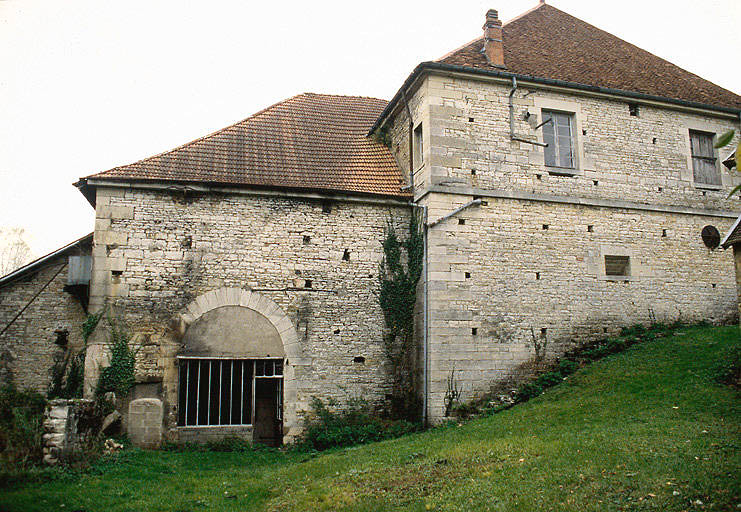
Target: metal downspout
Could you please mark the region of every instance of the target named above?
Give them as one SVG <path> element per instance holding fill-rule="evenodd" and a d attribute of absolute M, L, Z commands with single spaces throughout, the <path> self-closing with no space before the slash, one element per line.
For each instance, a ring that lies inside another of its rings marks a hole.
<path fill-rule="evenodd" d="M 514 115 L 514 108 L 513 97 L 517 89 L 517 80 L 513 75 L 512 80 L 512 87 L 509 93 L 509 117 L 510 139 L 515 140 Z"/>
<path fill-rule="evenodd" d="M 408 119 L 409 131 L 408 139 L 409 155 L 409 187 L 412 193 L 412 197 L 414 198 L 415 189 L 414 186 L 414 172 L 413 151 L 413 147 L 414 125 L 411 113 L 405 91 L 402 88 L 402 95 Z"/>
<path fill-rule="evenodd" d="M 509 93 L 509 117 L 510 139 L 514 141 L 522 142 L 543 147 L 547 147 L 549 145 L 546 143 L 542 143 L 540 142 L 519 137 L 515 135 L 514 114 L 514 107 L 513 98 L 516 91 L 518 87 L 516 77 L 512 75 L 512 87 Z"/>
<path fill-rule="evenodd" d="M 420 221 L 423 232 L 423 267 L 422 272 L 423 284 L 422 321 L 423 319 L 422 338 L 422 389 L 422 421 L 423 425 L 427 426 L 428 382 L 428 315 L 429 308 L 428 305 L 429 300 L 428 287 L 428 221 L 427 206 L 410 202 L 410 207 L 419 209 L 421 213 Z"/>
<path fill-rule="evenodd" d="M 422 421 L 424 426 L 427 426 L 428 420 L 428 329 L 429 322 L 428 317 L 429 316 L 428 271 L 428 214 L 427 206 L 422 206 L 423 212 L 422 220 L 423 226 L 423 272 L 424 276 L 423 291 L 423 408 Z"/>

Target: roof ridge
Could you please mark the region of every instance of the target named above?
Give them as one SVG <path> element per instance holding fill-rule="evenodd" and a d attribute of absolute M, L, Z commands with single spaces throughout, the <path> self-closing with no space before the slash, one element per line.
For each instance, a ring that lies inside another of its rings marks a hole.
<path fill-rule="evenodd" d="M 555 9 L 560 10 L 555 7 L 548 4 L 546 4 L 544 0 L 539 0 L 539 3 L 535 6 L 525 11 L 511 19 L 503 23 L 502 27 L 504 27 L 513 22 L 518 20 L 539 9 L 547 5 Z M 560 11 L 563 12 L 565 11 Z"/>
<path fill-rule="evenodd" d="M 647 54 L 679 70 L 689 74 L 707 83 L 731 93 L 740 98 L 741 96 L 711 81 L 668 60 L 645 49 L 640 47 L 633 43 L 621 37 L 577 17 L 552 5 L 543 3 L 538 6 L 546 6 L 556 11 L 605 34 L 610 37 L 630 46 L 633 50 Z M 531 9 L 528 13 L 533 11 L 536 9 Z"/>
<path fill-rule="evenodd" d="M 440 61 L 457 52 L 480 40 L 483 40 L 483 36 L 479 36 L 466 43 L 450 51 L 441 57 L 434 61 Z M 540 0 L 536 6 L 532 8 L 527 10 L 504 23 L 503 22 L 503 27 L 512 22 L 517 20 L 538 9 L 547 4 Z"/>
<path fill-rule="evenodd" d="M 141 164 L 155 158 L 161 157 L 192 145 L 208 138 L 219 134 L 238 125 L 256 117 L 275 107 L 310 93 L 300 93 L 275 103 L 264 108 L 245 118 L 207 134 L 180 145 L 170 149 L 138 160 L 130 163 L 114 167 L 102 172 L 106 172 L 131 166 Z M 84 178 L 92 177 L 101 173 L 95 173 Z"/>
<path fill-rule="evenodd" d="M 388 102 L 389 100 L 382 98 L 378 98 L 373 96 L 353 95 L 337 94 L 323 93 L 309 92 L 305 92 L 298 95 L 294 96 L 294 98 L 299 96 L 306 95 L 312 95 L 326 97 L 351 98 L 364 99 L 368 99 Z"/>
<path fill-rule="evenodd" d="M 437 61 L 441 61 L 457 52 L 466 48 L 476 42 L 483 39 L 483 36 L 479 36 L 447 53 L 441 57 L 435 60 L 437 63 Z"/>
<path fill-rule="evenodd" d="M 367 96 L 345 95 L 308 92 L 303 92 L 279 101 L 252 114 L 247 117 L 207 134 L 165 151 L 125 164 L 114 167 L 102 172 L 106 172 L 136 165 L 143 164 L 150 160 L 161 157 L 185 148 L 209 138 L 215 136 L 261 115 L 274 108 L 302 97 L 314 96 L 340 98 L 369 99 L 388 103 L 388 100 Z M 101 173 L 95 173 L 92 175 L 85 176 L 85 178 L 92 177 Z"/>
<path fill-rule="evenodd" d="M 646 49 L 545 2 L 541 3 L 508 21 L 503 26 L 505 71 L 516 74 L 604 88 L 616 91 L 633 92 L 666 99 L 738 110 L 741 106 L 741 95 Z M 481 70 L 492 70 L 481 51 L 483 37 L 480 36 L 439 58 L 434 62 Z M 580 54 L 577 45 L 590 47 L 590 54 Z M 555 41 L 565 43 L 556 46 Z"/>

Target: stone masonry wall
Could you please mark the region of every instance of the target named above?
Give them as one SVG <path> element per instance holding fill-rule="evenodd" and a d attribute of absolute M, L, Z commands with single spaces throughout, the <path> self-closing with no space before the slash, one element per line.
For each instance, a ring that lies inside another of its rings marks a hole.
<path fill-rule="evenodd" d="M 738 311 L 732 251 L 707 249 L 699 234 L 708 223 L 725 232 L 734 221 L 727 218 L 592 207 L 517 200 L 488 198 L 485 205 L 472 207 L 429 229 L 430 279 L 430 418 L 442 416 L 446 379 L 454 368 L 464 388 L 464 399 L 472 398 L 534 357 L 532 335 L 548 339 L 548 355 L 554 357 L 572 343 L 617 333 L 621 327 L 638 323 L 706 320 L 714 323 L 729 322 Z M 433 194 L 425 198 L 432 221 L 469 202 L 472 196 Z M 605 254 L 630 256 L 630 277 L 626 279 L 606 277 L 603 263 Z"/>
<path fill-rule="evenodd" d="M 508 94 L 512 85 L 432 75 L 428 78 L 420 89 L 421 98 L 415 123 L 424 122 L 425 166 L 423 172 L 431 184 L 454 188 L 491 189 L 587 198 L 617 199 L 648 204 L 739 210 L 740 198 L 726 199 L 727 193 L 741 178 L 720 165 L 723 186 L 718 189 L 694 184 L 689 147 L 689 130 L 694 129 L 719 134 L 735 127 L 739 138 L 739 120 L 723 119 L 640 104 L 638 116 L 630 116 L 627 101 L 571 95 L 520 86 L 515 94 L 515 131 L 518 136 L 542 141 L 542 129 L 532 129 L 542 121 L 541 108 L 575 112 L 575 134 L 578 148 L 576 176 L 558 176 L 545 166 L 543 148 L 509 140 Z M 725 158 L 730 149 L 717 150 L 717 156 Z M 427 180 L 419 179 L 416 184 L 423 187 Z M 526 112 L 531 114 L 528 120 L 523 119 Z"/>
<path fill-rule="evenodd" d="M 163 378 L 163 395 L 171 398 L 177 389 L 176 376 L 168 376 L 164 370 L 167 353 L 162 344 L 172 318 L 196 298 L 209 291 L 225 287 L 250 288 L 271 299 L 291 318 L 308 364 L 296 369 L 298 409 L 307 409 L 311 397 L 344 399 L 358 395 L 372 401 L 382 400 L 388 390 L 387 370 L 382 349 L 383 317 L 377 300 L 378 265 L 382 257 L 381 243 L 388 220 L 392 219 L 399 233 L 404 234 L 408 221 L 408 207 L 334 201 L 329 211 L 320 201 L 240 195 L 183 196 L 173 193 L 99 187 L 97 201 L 91 309 L 100 308 L 106 300 L 123 315 L 134 334 L 139 380 Z M 165 421 L 173 437 L 177 404 L 165 401 Z M 356 356 L 364 357 L 364 362 L 353 362 Z"/>
<path fill-rule="evenodd" d="M 706 249 L 700 238 L 700 230 L 710 224 L 723 233 L 730 226 L 741 203 L 725 196 L 740 179 L 719 164 L 723 185 L 717 188 L 694 184 L 689 144 L 689 129 L 720 133 L 739 126 L 736 120 L 640 104 L 637 117 L 630 115 L 627 101 L 556 92 L 521 84 L 514 96 L 516 136 L 542 141 L 542 130 L 533 129 L 543 120 L 542 109 L 573 112 L 577 167 L 570 176 L 559 175 L 556 169 L 545 167 L 544 148 L 509 140 L 509 82 L 430 74 L 423 78 L 410 100 L 415 127 L 422 123 L 424 162 L 415 172 L 415 197 L 427 207 L 431 223 L 478 197 L 488 204 L 470 208 L 429 229 L 429 366 L 430 406 L 428 413 L 433 420 L 441 418 L 447 378 L 453 369 L 465 390 L 464 400 L 480 393 L 533 357 L 533 336 L 547 339 L 551 357 L 573 342 L 616 333 L 620 327 L 638 322 L 686 320 L 727 321 L 736 315 L 737 299 L 732 285 L 733 259 L 728 251 Z M 406 113 L 400 107 L 388 124 L 400 162 L 406 164 Z M 630 256 L 631 278 L 610 281 L 604 274 L 604 255 Z"/>
<path fill-rule="evenodd" d="M 5 374 L 4 380 L 12 380 L 19 389 L 30 388 L 44 393 L 48 390 L 55 362 L 79 351 L 83 346 L 81 327 L 86 317 L 80 302 L 67 292 L 63 291 L 67 278 L 67 270 L 63 268 L 57 276 L 0 338 L 0 373 Z M 60 270 L 67 260 L 67 255 L 59 255 L 38 271 L 0 289 L 0 329 L 5 327 L 47 282 Z M 57 330 L 68 330 L 68 344 L 66 350 L 55 343 Z"/>

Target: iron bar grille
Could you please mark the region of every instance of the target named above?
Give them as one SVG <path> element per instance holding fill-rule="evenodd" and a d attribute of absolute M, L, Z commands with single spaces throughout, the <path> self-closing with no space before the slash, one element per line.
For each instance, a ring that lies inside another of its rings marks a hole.
<path fill-rule="evenodd" d="M 283 380 L 283 361 L 272 359 L 209 359 L 184 357 L 179 359 L 179 389 L 178 426 L 251 426 L 254 418 L 254 394 L 256 378 L 270 378 Z"/>

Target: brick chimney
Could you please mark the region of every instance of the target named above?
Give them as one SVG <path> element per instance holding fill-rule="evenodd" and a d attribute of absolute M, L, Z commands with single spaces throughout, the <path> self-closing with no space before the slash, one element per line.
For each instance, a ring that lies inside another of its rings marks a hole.
<path fill-rule="evenodd" d="M 505 68 L 504 61 L 502 23 L 498 16 L 498 12 L 494 9 L 489 9 L 486 14 L 486 20 L 483 26 L 484 32 L 484 46 L 481 51 L 486 57 L 488 63 L 492 66 L 501 68 Z"/>

